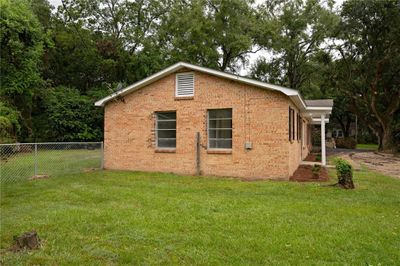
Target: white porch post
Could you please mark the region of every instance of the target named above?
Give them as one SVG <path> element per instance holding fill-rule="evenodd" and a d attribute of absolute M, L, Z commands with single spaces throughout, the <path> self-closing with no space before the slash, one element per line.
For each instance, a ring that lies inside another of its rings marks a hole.
<path fill-rule="evenodd" d="M 325 134 L 325 114 L 321 114 L 321 155 L 322 165 L 326 165 L 326 151 Z"/>

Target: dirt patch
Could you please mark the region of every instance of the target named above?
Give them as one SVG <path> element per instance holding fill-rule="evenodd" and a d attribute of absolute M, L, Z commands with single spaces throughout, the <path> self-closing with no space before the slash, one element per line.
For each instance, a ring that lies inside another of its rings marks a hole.
<path fill-rule="evenodd" d="M 36 176 L 32 176 L 32 177 L 28 179 L 31 180 L 36 180 L 45 179 L 49 178 L 49 175 L 34 175 Z"/>
<path fill-rule="evenodd" d="M 97 171 L 101 169 L 99 168 L 83 168 L 82 171 L 86 173 L 89 172 Z"/>
<path fill-rule="evenodd" d="M 360 152 L 358 153 L 350 154 L 351 159 L 359 164 L 365 165 L 368 169 L 379 172 L 383 174 L 395 177 L 400 178 L 400 157 L 392 154 L 379 153 L 375 152 Z"/>
<path fill-rule="evenodd" d="M 40 240 L 38 235 L 36 231 L 30 231 L 32 232 L 27 232 L 20 236 L 14 236 L 14 241 L 15 243 L 7 250 L 14 252 L 16 252 L 24 250 L 31 250 L 38 249 L 40 246 Z"/>
<path fill-rule="evenodd" d="M 329 178 L 327 170 L 325 167 L 321 167 L 319 174 L 317 178 L 313 175 L 313 170 L 312 172 L 313 166 L 311 165 L 300 165 L 298 168 L 290 178 L 290 181 L 303 182 L 325 182 L 329 180 Z"/>

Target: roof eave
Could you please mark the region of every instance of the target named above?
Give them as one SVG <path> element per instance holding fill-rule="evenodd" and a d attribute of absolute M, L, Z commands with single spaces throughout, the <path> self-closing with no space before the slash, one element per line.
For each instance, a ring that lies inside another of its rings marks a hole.
<path fill-rule="evenodd" d="M 179 62 L 175 64 L 146 78 L 130 85 L 123 89 L 113 93 L 103 98 L 96 102 L 95 101 L 95 106 L 103 107 L 107 102 L 118 96 L 122 96 L 151 83 L 168 75 L 169 74 L 174 72 L 182 68 L 183 68 L 182 63 L 183 62 Z"/>
<path fill-rule="evenodd" d="M 180 69 L 185 68 L 201 72 L 220 77 L 238 81 L 253 86 L 271 90 L 280 92 L 291 98 L 297 107 L 302 111 L 309 110 L 305 102 L 298 91 L 293 89 L 288 88 L 263 82 L 220 71 L 198 66 L 183 62 L 179 62 L 144 79 L 128 86 L 125 88 L 95 102 L 95 106 L 103 107 L 107 102 L 118 96 L 122 96 L 149 84 L 166 76 Z"/>

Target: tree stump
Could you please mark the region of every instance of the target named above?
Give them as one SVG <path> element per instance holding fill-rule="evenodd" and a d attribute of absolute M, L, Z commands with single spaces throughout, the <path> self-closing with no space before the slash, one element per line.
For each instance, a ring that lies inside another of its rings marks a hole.
<path fill-rule="evenodd" d="M 22 235 L 18 237 L 19 236 L 14 236 L 14 239 L 15 243 L 9 249 L 14 252 L 20 251 L 26 249 L 32 250 L 34 249 L 38 249 L 40 246 L 40 239 L 38 236 L 36 231 L 32 231 L 30 232 L 26 232 Z"/>
<path fill-rule="evenodd" d="M 353 181 L 352 172 L 348 172 L 350 173 L 342 174 L 338 179 L 338 185 L 342 187 L 342 188 L 349 189 L 354 189 L 355 187 Z"/>

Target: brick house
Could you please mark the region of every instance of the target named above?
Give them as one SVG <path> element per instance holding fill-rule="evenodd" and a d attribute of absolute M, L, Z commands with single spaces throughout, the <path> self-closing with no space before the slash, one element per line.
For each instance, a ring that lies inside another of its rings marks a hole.
<path fill-rule="evenodd" d="M 311 150 L 311 124 L 320 124 L 323 131 L 333 105 L 333 100 L 305 101 L 296 90 L 270 84 L 186 63 L 180 62 L 98 101 L 95 105 L 104 107 L 104 168 L 111 169 L 165 172 L 172 172 L 180 174 L 196 174 L 253 178 L 271 178 L 288 179 Z M 323 148 L 322 160 L 325 165 L 325 153 Z"/>

